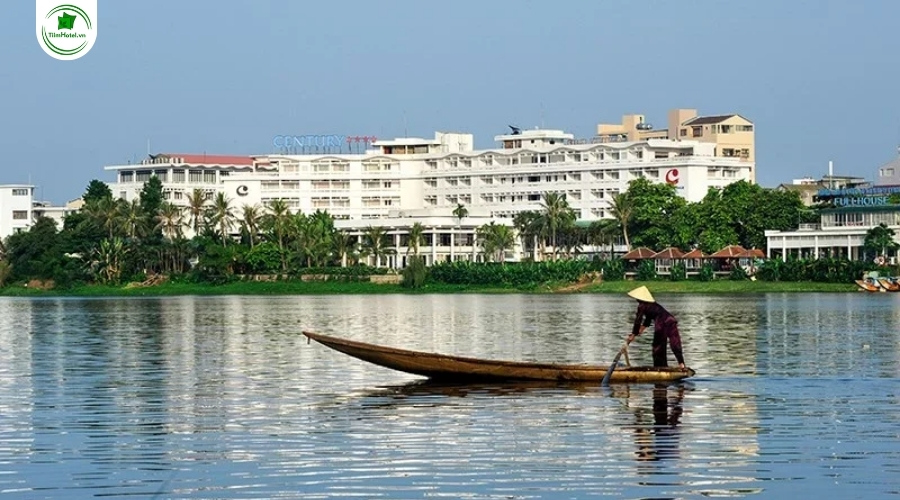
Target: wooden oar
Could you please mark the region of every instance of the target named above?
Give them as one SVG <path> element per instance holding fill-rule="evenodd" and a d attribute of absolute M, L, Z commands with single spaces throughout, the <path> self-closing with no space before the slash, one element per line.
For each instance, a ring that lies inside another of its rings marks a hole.
<path fill-rule="evenodd" d="M 610 377 L 612 373 L 616 367 L 620 358 L 626 350 L 628 346 L 627 341 L 619 351 L 610 365 L 607 371 L 602 380 L 601 385 L 604 386 L 608 386 Z"/>

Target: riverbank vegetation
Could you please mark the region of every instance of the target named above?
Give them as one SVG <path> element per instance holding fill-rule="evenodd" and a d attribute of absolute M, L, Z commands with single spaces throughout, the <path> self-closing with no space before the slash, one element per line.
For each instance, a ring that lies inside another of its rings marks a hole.
<path fill-rule="evenodd" d="M 336 229 L 332 215 L 322 211 L 305 214 L 292 211 L 282 199 L 263 206 L 237 206 L 223 193 L 192 192 L 184 210 L 166 201 L 159 178 L 150 177 L 137 200 L 115 199 L 106 184 L 92 180 L 83 196 L 84 208 L 67 216 L 61 229 L 49 218 L 39 218 L 29 230 L 9 236 L 0 249 L 0 294 L 107 295 L 257 293 L 347 293 L 497 291 L 547 291 L 571 289 L 573 282 L 586 291 L 619 290 L 617 283 L 631 277 L 674 290 L 714 291 L 718 290 L 823 289 L 808 283 L 851 283 L 867 271 L 879 268 L 871 263 L 835 259 L 751 261 L 750 269 L 756 281 L 749 281 L 747 266 L 735 266 L 725 275 L 710 261 L 690 275 L 681 263 L 675 263 L 665 276 L 658 276 L 653 261 L 627 262 L 613 255 L 612 246 L 623 239 L 629 247 L 700 249 L 708 253 L 734 243 L 752 249 L 765 247 L 765 229 L 792 229 L 816 216 L 803 205 L 796 193 L 769 190 L 741 181 L 711 192 L 699 203 L 690 203 L 677 195 L 676 187 L 637 178 L 624 193 L 612 196 L 609 218 L 580 226 L 564 195 L 553 192 L 543 194 L 540 210 L 517 213 L 512 228 L 491 222 L 476 230 L 481 262 L 444 262 L 426 268 L 418 250 L 426 243 L 425 228 L 417 222 L 403 238 L 410 264 L 397 279 L 371 283 L 371 277 L 397 273 L 382 266 L 397 248 L 384 227 L 370 226 L 360 238 Z M 880 253 L 894 248 L 891 229 L 874 228 L 866 248 Z M 543 256 L 541 262 L 504 262 L 517 241 L 529 255 Z M 808 284 L 767 288 L 759 283 L 795 282 Z M 461 204 L 452 213 L 462 221 L 469 213 Z M 585 248 L 602 249 L 586 255 Z M 263 282 L 246 281 L 263 276 Z M 186 229 L 196 236 L 186 239 Z"/>

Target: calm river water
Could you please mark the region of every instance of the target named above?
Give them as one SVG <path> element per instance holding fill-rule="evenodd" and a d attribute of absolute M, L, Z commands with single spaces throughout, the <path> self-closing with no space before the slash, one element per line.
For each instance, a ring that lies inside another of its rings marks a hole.
<path fill-rule="evenodd" d="M 900 294 L 776 294 L 753 296 L 660 296 L 661 301 L 680 318 L 687 362 L 698 372 L 689 382 L 668 386 L 639 385 L 589 386 L 475 385 L 448 387 L 421 383 L 419 378 L 367 364 L 305 340 L 301 328 L 404 348 L 501 359 L 608 364 L 630 328 L 635 305 L 625 297 L 578 295 L 317 296 L 120 299 L 0 299 L 0 499 L 118 498 L 179 499 L 358 498 L 576 499 L 606 495 L 617 498 L 795 497 L 872 498 L 900 495 Z M 648 335 L 631 346 L 631 363 L 650 364 Z"/>

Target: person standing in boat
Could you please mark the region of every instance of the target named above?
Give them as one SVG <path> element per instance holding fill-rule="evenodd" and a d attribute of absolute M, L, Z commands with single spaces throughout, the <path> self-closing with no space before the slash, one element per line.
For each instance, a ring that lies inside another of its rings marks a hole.
<path fill-rule="evenodd" d="M 642 286 L 629 292 L 628 295 L 638 301 L 638 306 L 632 332 L 627 339 L 628 345 L 649 326 L 654 323 L 654 335 L 652 343 L 652 353 L 654 367 L 667 367 L 667 340 L 670 345 L 678 363 L 680 369 L 685 369 L 681 340 L 676 318 L 662 306 L 657 303 L 646 286 Z"/>

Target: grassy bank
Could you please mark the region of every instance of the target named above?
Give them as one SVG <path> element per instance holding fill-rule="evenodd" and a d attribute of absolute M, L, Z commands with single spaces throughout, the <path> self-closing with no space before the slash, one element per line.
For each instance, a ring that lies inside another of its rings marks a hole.
<path fill-rule="evenodd" d="M 830 292 L 852 292 L 859 289 L 855 284 L 837 283 L 802 282 L 777 282 L 717 280 L 708 282 L 694 281 L 652 281 L 648 282 L 628 281 L 613 281 L 589 285 L 578 292 L 585 293 L 625 293 L 632 289 L 645 284 L 653 293 L 767 293 Z"/>
<path fill-rule="evenodd" d="M 17 286 L 10 286 L 0 289 L 0 296 L 43 297 L 53 296 L 98 297 L 217 295 L 316 295 L 339 294 L 380 294 L 403 293 L 411 294 L 442 293 L 556 293 L 566 284 L 544 285 L 521 288 L 499 286 L 479 286 L 432 284 L 416 290 L 409 290 L 398 285 L 363 282 L 319 282 L 279 281 L 275 282 L 236 282 L 220 285 L 185 283 L 167 283 L 150 287 L 119 287 L 100 285 L 87 285 L 65 290 L 40 290 Z M 614 281 L 588 285 L 570 293 L 624 293 L 640 285 L 646 285 L 655 293 L 728 293 L 811 292 L 851 292 L 857 290 L 856 285 L 835 283 L 739 281 L 718 280 L 709 282 L 691 281 L 674 282 L 666 281 L 640 282 L 632 281 Z"/>

